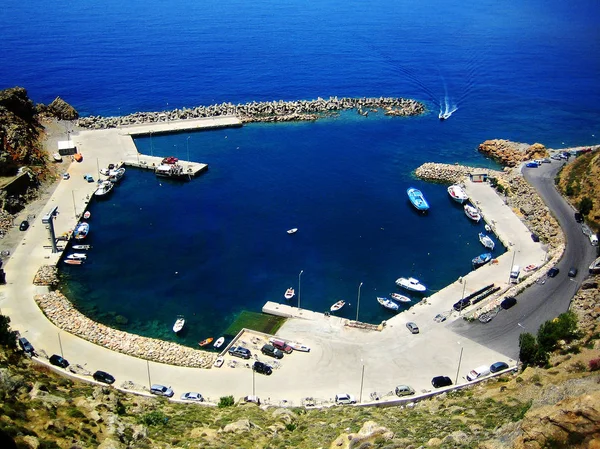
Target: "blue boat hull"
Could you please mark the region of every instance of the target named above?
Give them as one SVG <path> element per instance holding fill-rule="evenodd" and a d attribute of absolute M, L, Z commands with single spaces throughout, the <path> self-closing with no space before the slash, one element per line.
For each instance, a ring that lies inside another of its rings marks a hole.
<path fill-rule="evenodd" d="M 429 209 L 429 205 L 426 200 L 421 191 L 415 188 L 407 188 L 407 194 L 412 204 L 417 210 L 422 211 L 426 211 Z"/>

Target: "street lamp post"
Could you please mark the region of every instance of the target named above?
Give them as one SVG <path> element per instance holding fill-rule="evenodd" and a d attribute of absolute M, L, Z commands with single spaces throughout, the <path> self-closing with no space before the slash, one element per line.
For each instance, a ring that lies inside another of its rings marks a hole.
<path fill-rule="evenodd" d="M 463 278 L 463 290 L 461 300 L 461 305 L 459 309 L 459 316 L 460 316 L 462 311 L 464 307 L 464 305 L 462 301 L 464 298 L 466 287 L 466 283 L 467 283 L 466 279 Z"/>
<path fill-rule="evenodd" d="M 509 281 L 508 279 L 509 285 L 511 281 L 510 274 L 512 272 L 512 268 L 514 265 L 515 258 L 516 254 L 516 249 L 517 248 L 513 249 L 513 255 L 511 264 L 509 274 Z"/>
<path fill-rule="evenodd" d="M 149 362 L 147 359 L 147 368 L 148 380 L 149 384 L 148 382 L 149 389 L 151 389 L 151 380 L 150 373 Z"/>
<path fill-rule="evenodd" d="M 457 384 L 458 380 L 459 372 L 461 364 L 464 347 L 461 346 L 461 348 L 458 365 L 455 381 L 455 385 Z"/>
<path fill-rule="evenodd" d="M 364 378 L 365 366 L 363 363 L 362 368 L 361 379 L 360 392 L 359 399 L 359 403 L 362 403 L 362 398 L 363 388 Z"/>
<path fill-rule="evenodd" d="M 252 371 L 252 395 L 255 396 L 255 372 L 253 368 Z"/>
<path fill-rule="evenodd" d="M 363 284 L 363 282 L 361 282 L 358 288 L 358 292 L 357 307 L 356 317 L 356 321 L 358 321 L 359 316 L 360 300 L 360 296 L 361 288 Z"/>
<path fill-rule="evenodd" d="M 189 152 L 189 140 L 191 136 L 188 136 L 187 138 L 186 145 L 187 153 L 187 157 L 188 165 L 190 161 Z"/>
<path fill-rule="evenodd" d="M 72 189 L 72 195 L 74 210 L 74 215 L 76 219 L 77 217 L 76 204 L 74 195 L 74 191 Z"/>
<path fill-rule="evenodd" d="M 301 270 L 298 277 L 298 310 L 300 310 L 301 290 L 301 276 L 303 272 L 303 270 Z"/>
<path fill-rule="evenodd" d="M 64 358 L 63 350 L 60 334 L 60 330 L 58 333 L 58 338 L 60 350 L 61 356 L 62 357 Z"/>

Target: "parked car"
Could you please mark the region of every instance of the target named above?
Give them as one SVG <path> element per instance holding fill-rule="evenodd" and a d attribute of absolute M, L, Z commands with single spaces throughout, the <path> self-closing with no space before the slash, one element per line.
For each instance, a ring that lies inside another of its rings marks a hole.
<path fill-rule="evenodd" d="M 417 334 L 419 333 L 419 329 L 415 322 L 409 322 L 405 325 L 412 334 Z"/>
<path fill-rule="evenodd" d="M 466 298 L 463 298 L 455 303 L 453 306 L 454 310 L 459 312 L 471 305 L 471 303 L 470 299 Z"/>
<path fill-rule="evenodd" d="M 472 381 L 481 377 L 484 377 L 490 374 L 490 367 L 486 365 L 483 365 L 472 370 L 467 374 L 466 378 L 468 381 Z"/>
<path fill-rule="evenodd" d="M 254 395 L 244 396 L 244 401 L 247 403 L 253 403 L 259 405 L 261 404 L 259 397 L 258 397 Z"/>
<path fill-rule="evenodd" d="M 531 237 L 533 242 L 537 242 L 536 243 L 540 241 L 539 236 L 535 233 L 531 233 Z"/>
<path fill-rule="evenodd" d="M 63 173 L 62 178 L 63 180 L 67 180 L 70 179 L 70 174 L 68 173 Z"/>
<path fill-rule="evenodd" d="M 93 176 L 89 174 L 85 174 L 84 177 L 85 180 L 89 183 L 95 182 L 94 181 L 94 180 Z"/>
<path fill-rule="evenodd" d="M 58 366 L 63 368 L 67 368 L 69 366 L 69 362 L 61 356 L 56 354 L 53 354 L 49 359 L 50 363 L 53 365 Z"/>
<path fill-rule="evenodd" d="M 285 341 L 277 339 L 273 339 L 269 341 L 274 347 L 282 351 L 287 354 L 289 354 L 293 352 L 293 348 L 286 343 Z"/>
<path fill-rule="evenodd" d="M 108 384 L 112 384 L 115 382 L 115 378 L 110 374 L 106 372 L 100 370 L 93 373 L 93 377 L 96 381 Z"/>
<path fill-rule="evenodd" d="M 496 362 L 490 366 L 490 372 L 493 373 L 499 372 L 504 370 L 508 368 L 509 367 L 507 363 L 503 362 Z"/>
<path fill-rule="evenodd" d="M 443 322 L 448 318 L 443 314 L 438 314 L 434 317 L 434 321 L 439 323 Z"/>
<path fill-rule="evenodd" d="M 258 361 L 255 361 L 253 365 L 253 370 L 261 374 L 270 375 L 272 374 L 272 368 L 268 365 L 262 362 Z"/>
<path fill-rule="evenodd" d="M 395 389 L 395 394 L 400 397 L 405 396 L 411 395 L 415 394 L 415 390 L 411 387 L 407 385 L 398 385 Z"/>
<path fill-rule="evenodd" d="M 557 276 L 558 275 L 560 270 L 556 267 L 553 267 L 548 271 L 547 276 L 552 278 Z"/>
<path fill-rule="evenodd" d="M 575 221 L 578 223 L 582 223 L 584 220 L 582 213 L 576 212 L 574 214 Z"/>
<path fill-rule="evenodd" d="M 576 277 L 578 272 L 578 269 L 575 267 L 571 267 L 569 271 L 568 272 L 568 276 L 572 278 Z"/>
<path fill-rule="evenodd" d="M 284 355 L 282 351 L 269 344 L 265 344 L 261 349 L 261 352 L 265 355 L 267 355 L 278 359 L 282 359 Z"/>
<path fill-rule="evenodd" d="M 536 168 L 540 165 L 536 162 L 532 161 L 528 162 L 526 164 L 527 169 L 528 168 Z"/>
<path fill-rule="evenodd" d="M 26 220 L 25 220 L 21 222 L 19 228 L 20 231 L 26 231 L 29 227 L 29 222 Z"/>
<path fill-rule="evenodd" d="M 22 350 L 26 353 L 33 356 L 35 354 L 35 350 L 31 344 L 25 337 L 22 337 L 18 339 L 18 343 Z"/>
<path fill-rule="evenodd" d="M 449 386 L 453 384 L 450 378 L 446 376 L 437 376 L 432 379 L 432 384 L 434 388 L 439 388 Z"/>
<path fill-rule="evenodd" d="M 501 303 L 500 306 L 505 310 L 507 310 L 514 306 L 517 302 L 516 298 L 509 296 L 510 297 L 506 297 Z"/>
<path fill-rule="evenodd" d="M 199 393 L 195 392 L 187 392 L 183 394 L 182 394 L 180 398 L 182 400 L 197 402 L 203 402 L 204 400 L 203 396 Z"/>
<path fill-rule="evenodd" d="M 167 387 L 163 385 L 157 384 L 153 384 L 150 389 L 151 393 L 156 395 L 168 397 L 172 397 L 174 394 L 173 390 L 169 387 Z"/>
<path fill-rule="evenodd" d="M 550 163 L 552 162 L 550 158 L 546 157 L 547 158 L 542 159 L 542 163 Z"/>
<path fill-rule="evenodd" d="M 335 397 L 335 403 L 339 405 L 346 404 L 355 404 L 356 400 L 354 396 L 350 394 L 344 393 L 342 394 L 336 394 Z"/>
<path fill-rule="evenodd" d="M 251 352 L 246 348 L 239 346 L 232 346 L 234 347 L 229 348 L 228 353 L 233 356 L 239 357 L 245 359 L 249 359 L 251 356 Z"/>

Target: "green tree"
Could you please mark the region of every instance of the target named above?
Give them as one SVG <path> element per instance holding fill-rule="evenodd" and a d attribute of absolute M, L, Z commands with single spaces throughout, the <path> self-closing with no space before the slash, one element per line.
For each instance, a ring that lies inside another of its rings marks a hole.
<path fill-rule="evenodd" d="M 5 347 L 9 349 L 16 349 L 17 333 L 16 331 L 12 331 L 9 326 L 10 322 L 10 318 L 4 315 L 0 315 L 0 345 Z"/>
<path fill-rule="evenodd" d="M 591 211 L 593 207 L 593 201 L 592 199 L 588 197 L 584 197 L 580 202 L 580 207 L 579 205 L 580 212 L 582 215 L 587 216 Z"/>
<path fill-rule="evenodd" d="M 220 397 L 220 399 L 218 405 L 219 408 L 230 407 L 228 406 L 233 406 L 235 402 L 234 397 L 231 395 L 227 396 Z"/>
<path fill-rule="evenodd" d="M 538 345 L 535 336 L 529 333 L 522 333 L 519 337 L 519 358 L 524 368 L 530 365 L 535 365 L 537 357 L 536 356 L 538 352 Z"/>

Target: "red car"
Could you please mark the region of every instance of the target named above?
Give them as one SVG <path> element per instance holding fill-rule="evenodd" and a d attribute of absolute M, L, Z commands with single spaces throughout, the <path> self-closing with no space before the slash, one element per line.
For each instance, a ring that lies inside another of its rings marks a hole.
<path fill-rule="evenodd" d="M 178 162 L 178 158 L 171 156 L 167 157 L 166 157 L 162 160 L 162 164 L 175 164 Z"/>

